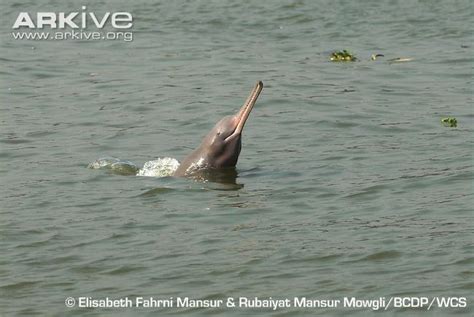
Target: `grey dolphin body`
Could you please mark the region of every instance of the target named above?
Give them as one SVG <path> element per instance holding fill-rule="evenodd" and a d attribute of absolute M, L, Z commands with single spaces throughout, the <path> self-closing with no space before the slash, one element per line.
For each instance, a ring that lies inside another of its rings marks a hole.
<path fill-rule="evenodd" d="M 190 176 L 199 171 L 232 167 L 235 167 L 241 150 L 241 139 L 242 131 L 252 109 L 259 95 L 263 88 L 263 84 L 260 80 L 256 85 L 240 110 L 234 116 L 227 116 L 220 120 L 208 134 L 204 138 L 200 146 L 187 156 L 181 163 L 178 169 L 174 172 L 173 176 Z"/>

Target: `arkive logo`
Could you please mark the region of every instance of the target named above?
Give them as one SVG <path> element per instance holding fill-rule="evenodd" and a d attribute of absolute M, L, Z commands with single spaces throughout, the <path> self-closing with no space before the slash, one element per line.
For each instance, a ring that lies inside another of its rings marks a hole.
<path fill-rule="evenodd" d="M 36 19 L 33 19 L 28 12 L 21 12 L 19 13 L 15 22 L 12 27 L 14 29 L 18 29 L 24 27 L 30 29 L 42 29 L 46 26 L 52 29 L 63 29 L 67 27 L 74 29 L 85 29 L 92 26 L 101 29 L 108 24 L 116 29 L 130 29 L 133 25 L 133 17 L 131 13 L 127 12 L 106 12 L 102 15 L 92 12 L 88 12 L 86 6 L 82 6 L 82 12 L 72 12 L 68 13 L 62 12 L 36 12 Z"/>
<path fill-rule="evenodd" d="M 87 10 L 87 6 L 82 6 L 82 11 L 78 12 L 37 12 L 33 14 L 26 12 L 20 12 L 17 17 L 13 25 L 11 34 L 14 40 L 32 40 L 37 41 L 41 40 L 52 41 L 77 40 L 82 41 L 113 40 L 122 40 L 128 42 L 133 41 L 133 33 L 131 29 L 133 26 L 133 17 L 131 13 L 127 12 L 106 12 L 102 14 L 97 14 Z"/>

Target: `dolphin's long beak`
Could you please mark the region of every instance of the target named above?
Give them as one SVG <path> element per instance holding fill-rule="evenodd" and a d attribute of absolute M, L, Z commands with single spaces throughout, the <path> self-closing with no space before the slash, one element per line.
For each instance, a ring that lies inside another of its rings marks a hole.
<path fill-rule="evenodd" d="M 240 134 L 242 131 L 251 111 L 253 108 L 259 95 L 263 88 L 263 84 L 262 81 L 258 81 L 256 85 L 251 92 L 249 96 L 242 107 L 236 115 L 237 124 L 235 129 L 233 133 L 225 139 L 226 141 Z"/>

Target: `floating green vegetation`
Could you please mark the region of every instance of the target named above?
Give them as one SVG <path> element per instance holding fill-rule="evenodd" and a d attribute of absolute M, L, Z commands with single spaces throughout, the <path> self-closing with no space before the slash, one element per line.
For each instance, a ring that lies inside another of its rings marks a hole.
<path fill-rule="evenodd" d="M 330 61 L 338 62 L 355 61 L 358 59 L 353 55 L 346 50 L 341 50 L 343 51 L 336 51 L 331 54 Z"/>
<path fill-rule="evenodd" d="M 448 117 L 446 118 L 442 118 L 441 121 L 444 125 L 444 126 L 449 127 L 457 127 L 457 119 L 453 117 Z"/>

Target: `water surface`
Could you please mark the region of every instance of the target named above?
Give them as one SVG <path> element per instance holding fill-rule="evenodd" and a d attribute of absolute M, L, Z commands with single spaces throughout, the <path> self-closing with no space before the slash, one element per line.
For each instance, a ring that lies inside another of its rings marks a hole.
<path fill-rule="evenodd" d="M 2 184 L 0 220 L 0 315 L 89 316 L 143 315 L 206 316 L 261 316 L 368 315 L 368 309 L 174 309 L 102 309 L 66 308 L 65 297 L 123 298 L 134 297 L 217 299 L 242 296 L 251 297 L 340 299 L 346 296 L 367 299 L 396 296 L 468 296 L 468 308 L 435 310 L 389 308 L 388 315 L 472 315 L 473 271 L 473 207 L 472 6 L 470 1 L 371 1 L 363 2 L 315 1 L 158 1 L 105 1 L 87 4 L 90 12 L 129 11 L 134 16 L 134 41 L 32 41 L 11 39 L 11 26 L 20 11 L 81 11 L 77 1 L 1 1 L 1 83 L 0 174 Z M 127 176 L 86 168 L 89 163 L 107 155 L 141 165 L 158 157 L 184 158 L 221 117 L 236 112 L 257 80 L 266 85 L 245 127 L 236 185 L 180 179 Z M 357 55 L 359 63 L 329 63 L 332 50 L 349 49 Z M 458 118 L 458 128 L 444 127 L 439 120 L 449 116 Z M 387 59 L 401 57 L 414 59 L 405 63 L 389 63 Z M 372 62 L 369 57 L 378 52 L 386 56 Z"/>

